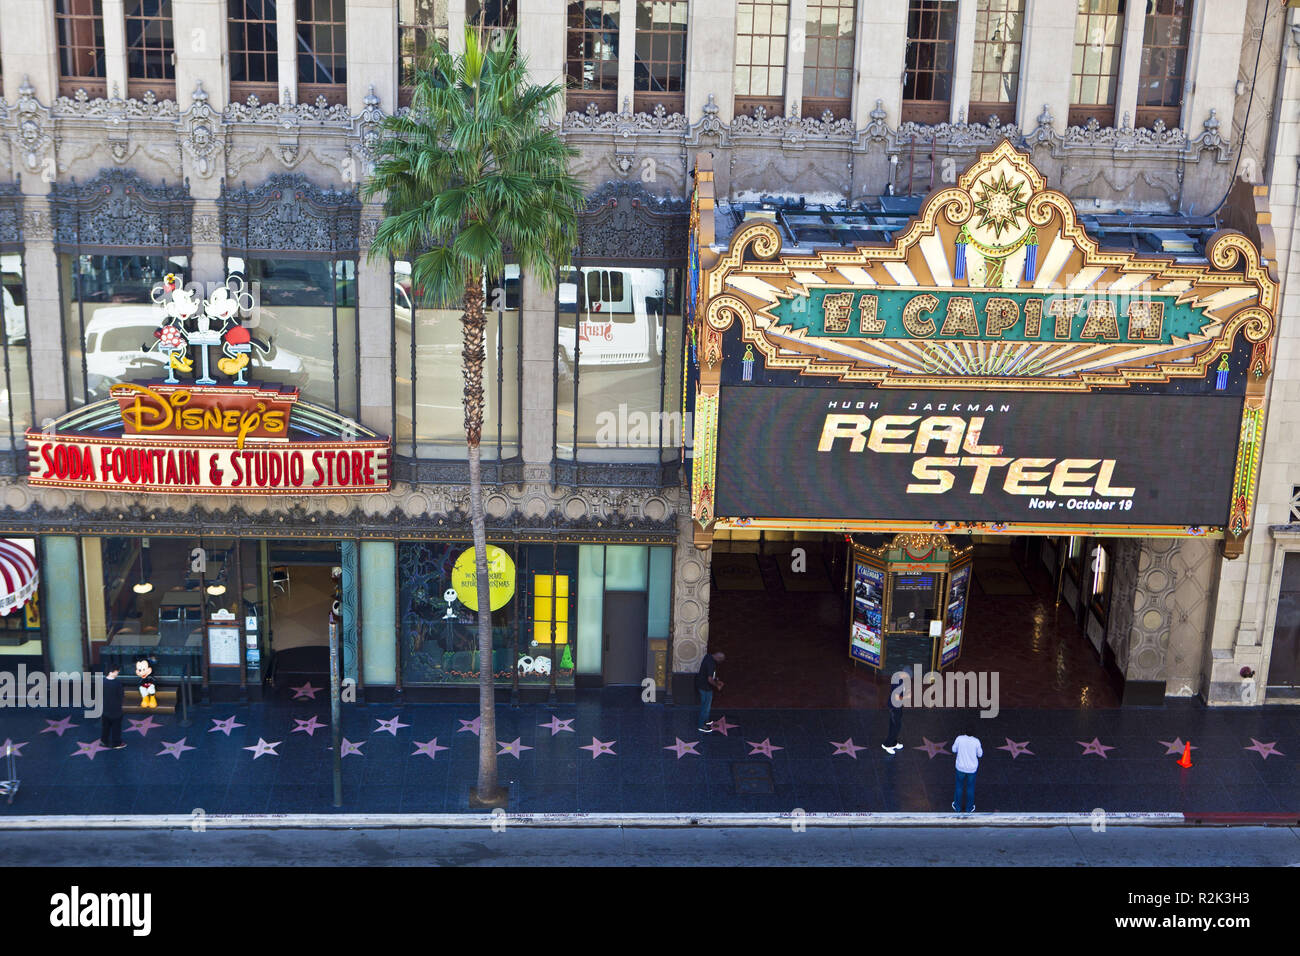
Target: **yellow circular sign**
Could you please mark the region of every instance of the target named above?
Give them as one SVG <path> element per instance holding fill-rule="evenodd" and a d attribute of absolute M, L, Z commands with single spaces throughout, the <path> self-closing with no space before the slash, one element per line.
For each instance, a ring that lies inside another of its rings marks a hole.
<path fill-rule="evenodd" d="M 509 555 L 499 547 L 489 545 L 486 550 L 491 610 L 495 611 L 505 606 L 512 598 L 515 590 L 516 569 Z M 475 558 L 475 549 L 471 547 L 462 553 L 455 562 L 452 573 L 452 585 L 460 601 L 471 610 L 478 611 Z"/>

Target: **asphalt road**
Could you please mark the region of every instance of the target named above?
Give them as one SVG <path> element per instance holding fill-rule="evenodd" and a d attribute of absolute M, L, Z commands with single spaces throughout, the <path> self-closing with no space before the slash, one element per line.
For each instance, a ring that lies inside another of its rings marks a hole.
<path fill-rule="evenodd" d="M 118 831 L 8 831 L 1 836 L 5 866 L 313 866 L 714 866 L 1050 866 L 1073 867 L 1108 866 L 1300 866 L 1300 829 L 1279 827 L 1110 827 L 1103 834 L 1084 827 L 1005 828 L 810 828 L 803 832 L 757 828 L 581 829 L 511 825 L 496 833 L 485 823 L 482 829 L 252 830 L 151 830 L 146 841 Z"/>

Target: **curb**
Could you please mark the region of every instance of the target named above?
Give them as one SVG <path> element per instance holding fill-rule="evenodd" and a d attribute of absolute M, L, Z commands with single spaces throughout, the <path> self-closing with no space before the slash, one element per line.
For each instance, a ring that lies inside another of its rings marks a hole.
<path fill-rule="evenodd" d="M 419 828 L 462 829 L 505 824 L 548 828 L 634 828 L 657 829 L 704 827 L 760 828 L 823 827 L 917 827 L 940 828 L 987 827 L 1092 827 L 1096 818 L 1090 813 L 992 813 L 973 815 L 949 813 L 875 813 L 795 812 L 776 814 L 746 813 L 518 813 L 357 814 L 209 814 L 197 809 L 193 814 L 98 816 L 0 816 L 0 830 L 192 829 L 366 829 Z M 1230 822 L 1241 826 L 1258 822 L 1252 818 L 1271 815 L 1240 815 L 1232 821 L 1218 821 L 1224 814 L 1195 817 L 1179 812 L 1106 813 L 1105 826 L 1185 826 L 1200 822 Z M 1298 815 L 1275 815 L 1272 825 L 1300 825 Z"/>

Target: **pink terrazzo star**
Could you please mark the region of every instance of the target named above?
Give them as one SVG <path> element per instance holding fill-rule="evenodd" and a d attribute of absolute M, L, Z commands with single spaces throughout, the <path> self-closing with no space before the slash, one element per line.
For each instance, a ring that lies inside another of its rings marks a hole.
<path fill-rule="evenodd" d="M 691 742 L 687 742 L 675 737 L 675 744 L 673 745 L 664 747 L 663 749 L 675 752 L 678 760 L 687 754 L 701 755 L 695 748 L 700 741 Z"/>
<path fill-rule="evenodd" d="M 590 750 L 594 759 L 603 754 L 618 756 L 613 749 L 613 744 L 617 742 L 614 739 L 609 742 L 602 742 L 593 736 L 592 744 L 582 746 L 578 749 Z"/>
<path fill-rule="evenodd" d="M 378 725 L 372 733 L 384 732 L 388 732 L 395 737 L 398 729 L 409 727 L 411 725 L 401 723 L 399 715 L 387 720 L 377 720 Z"/>
<path fill-rule="evenodd" d="M 316 715 L 312 714 L 308 720 L 293 718 L 295 726 L 291 732 L 305 732 L 310 737 L 314 737 L 314 730 L 326 727 L 328 725 L 319 721 Z"/>
<path fill-rule="evenodd" d="M 351 755 L 355 755 L 364 756 L 360 748 L 366 741 L 353 743 L 345 737 L 341 740 L 340 751 L 340 756 L 345 757 Z"/>
<path fill-rule="evenodd" d="M 21 756 L 21 750 L 29 742 L 15 742 L 7 737 L 3 744 L 0 744 L 0 756 L 8 755 Z"/>
<path fill-rule="evenodd" d="M 500 741 L 497 742 L 500 749 L 497 756 L 509 754 L 519 759 L 521 756 L 521 751 L 533 749 L 532 747 L 520 744 L 521 738 L 517 738 L 512 742 L 508 743 Z"/>
<path fill-rule="evenodd" d="M 721 733 L 724 737 L 729 735 L 727 730 L 739 728 L 737 724 L 728 723 L 726 717 L 723 716 L 712 721 L 712 727 L 715 732 Z"/>
<path fill-rule="evenodd" d="M 102 745 L 100 741 L 96 739 L 90 742 L 79 742 L 77 746 L 79 749 L 70 756 L 84 755 L 93 761 L 95 755 L 100 752 L 110 749 Z"/>
<path fill-rule="evenodd" d="M 1023 754 L 1028 755 L 1035 755 L 1028 748 L 1029 740 L 1022 743 L 1015 742 L 1009 738 L 1003 738 L 1007 741 L 1005 745 L 995 749 L 1007 750 L 1013 759 Z"/>
<path fill-rule="evenodd" d="M 196 748 L 187 745 L 187 737 L 173 743 L 163 742 L 162 745 L 163 749 L 155 756 L 161 756 L 170 754 L 179 760 L 183 752 L 196 749 Z"/>
<path fill-rule="evenodd" d="M 154 721 L 152 715 L 148 715 L 143 718 L 127 718 L 129 725 L 125 732 L 139 732 L 142 737 L 147 736 L 147 731 L 163 726 Z"/>
<path fill-rule="evenodd" d="M 912 748 L 925 751 L 931 760 L 937 755 L 942 754 L 952 755 L 947 748 L 948 741 L 938 742 L 933 742 L 923 736 L 923 745 Z"/>
<path fill-rule="evenodd" d="M 563 731 L 565 732 L 576 733 L 571 726 L 575 718 L 562 720 L 555 716 L 553 716 L 550 722 L 538 725 L 551 730 L 551 737 Z"/>
<path fill-rule="evenodd" d="M 299 687 L 291 687 L 290 689 L 294 691 L 293 700 L 303 699 L 308 699 L 315 700 L 316 694 L 325 689 L 314 687 L 309 681 Z"/>
<path fill-rule="evenodd" d="M 281 742 L 268 743 L 263 739 L 260 736 L 256 745 L 241 748 L 254 753 L 254 760 L 258 759 L 262 756 L 267 754 L 279 756 L 274 748 L 280 745 Z"/>
<path fill-rule="evenodd" d="M 456 733 L 467 732 L 471 732 L 476 736 L 480 735 L 481 715 L 470 721 L 459 719 L 461 726 Z"/>
<path fill-rule="evenodd" d="M 450 748 L 438 745 L 436 737 L 425 743 L 415 742 L 416 750 L 411 754 L 414 756 L 423 754 L 431 759 L 436 759 L 436 753 Z"/>
<path fill-rule="evenodd" d="M 57 721 L 46 719 L 47 727 L 41 730 L 40 733 L 54 732 L 61 738 L 64 732 L 78 725 L 72 721 L 71 717 L 65 717 Z"/>
<path fill-rule="evenodd" d="M 856 760 L 856 753 L 867 748 L 863 746 L 855 745 L 850 736 L 845 742 L 839 742 L 829 741 L 834 749 L 832 756 L 839 755 L 846 755 Z"/>
<path fill-rule="evenodd" d="M 220 731 L 228 737 L 233 728 L 246 726 L 237 722 L 234 715 L 223 720 L 218 720 L 212 717 L 213 727 L 209 728 L 209 733 Z"/>
<path fill-rule="evenodd" d="M 1276 741 L 1267 743 L 1263 743 L 1252 737 L 1252 746 L 1242 748 L 1244 749 L 1257 752 L 1266 760 L 1270 755 L 1286 756 L 1282 752 L 1276 749 Z"/>
<path fill-rule="evenodd" d="M 1160 745 L 1165 746 L 1166 750 L 1165 755 L 1177 755 L 1181 756 L 1185 749 L 1185 745 L 1181 738 L 1176 738 L 1172 741 L 1159 741 Z M 1196 746 L 1192 744 L 1191 749 L 1193 750 L 1200 749 Z"/>
<path fill-rule="evenodd" d="M 1107 760 L 1106 751 L 1117 747 L 1101 744 L 1095 736 L 1093 742 L 1076 741 L 1084 749 L 1081 755 L 1096 754 Z"/>
<path fill-rule="evenodd" d="M 771 759 L 774 751 L 784 749 L 783 747 L 771 744 L 770 738 L 766 738 L 760 743 L 746 741 L 747 745 L 753 748 L 749 755 L 761 754 L 766 756 Z"/>

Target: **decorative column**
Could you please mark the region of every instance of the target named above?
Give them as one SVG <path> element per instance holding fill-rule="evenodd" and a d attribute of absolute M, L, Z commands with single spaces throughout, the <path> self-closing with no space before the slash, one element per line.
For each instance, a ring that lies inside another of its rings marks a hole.
<path fill-rule="evenodd" d="M 552 456 L 552 444 L 556 366 L 555 350 L 556 338 L 556 288 L 544 289 L 539 279 L 530 273 L 522 276 L 522 304 L 523 386 L 520 398 L 523 418 L 523 432 L 521 436 L 522 456 L 526 464 L 549 466 Z"/>
<path fill-rule="evenodd" d="M 637 0 L 620 0 L 618 79 L 618 101 L 620 110 L 631 112 L 634 94 Z"/>
<path fill-rule="evenodd" d="M 280 102 L 287 104 L 297 103 L 297 66 L 296 3 L 282 2 L 277 7 L 277 67 Z"/>
<path fill-rule="evenodd" d="M 109 98 L 128 97 L 127 64 L 124 12 L 125 4 L 124 0 L 102 0 L 102 9 L 105 61 L 106 88 Z"/>
<path fill-rule="evenodd" d="M 685 97 L 684 112 L 689 121 L 701 116 L 712 94 L 718 108 L 718 119 L 727 124 L 731 120 L 734 101 L 734 89 L 737 12 L 735 3 L 695 4 L 690 6 L 688 16 Z"/>
<path fill-rule="evenodd" d="M 1053 130 L 1062 135 L 1067 127 L 1071 93 L 1072 73 L 1068 67 L 1073 57 L 1076 7 L 1072 5 L 1066 10 L 1057 0 L 1028 0 L 1022 46 L 1021 92 L 1018 98 L 1018 125 L 1023 131 L 1036 129 L 1037 119 L 1045 109 L 1052 118 Z"/>
<path fill-rule="evenodd" d="M 908 0 L 873 0 L 858 4 L 855 43 L 855 83 L 853 95 L 852 117 L 857 128 L 866 127 L 871 121 L 870 114 L 878 99 L 882 101 L 890 123 L 897 127 L 901 112 L 908 15 Z"/>
<path fill-rule="evenodd" d="M 973 123 L 984 119 L 968 116 L 969 110 L 976 23 L 976 0 L 959 0 L 957 29 L 956 29 L 950 110 L 950 121 L 956 123 L 962 116 Z"/>
<path fill-rule="evenodd" d="M 788 10 L 784 112 L 785 116 L 795 115 L 802 100 L 803 82 L 807 44 L 807 0 L 790 0 Z"/>

